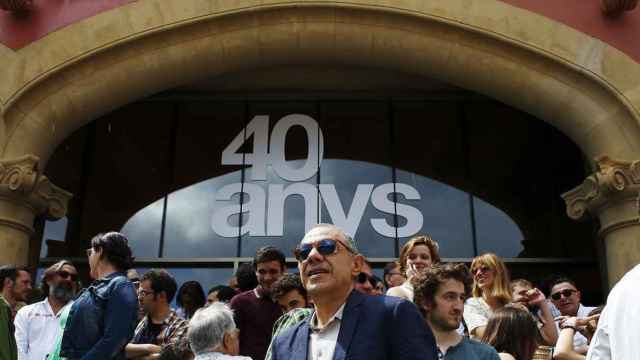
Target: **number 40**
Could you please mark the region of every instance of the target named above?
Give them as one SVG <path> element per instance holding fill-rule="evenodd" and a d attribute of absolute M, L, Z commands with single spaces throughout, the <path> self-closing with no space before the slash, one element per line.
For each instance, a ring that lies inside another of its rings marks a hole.
<path fill-rule="evenodd" d="M 246 127 L 246 135 L 244 130 L 237 135 L 222 152 L 221 165 L 243 165 L 243 153 L 238 152 L 243 143 L 252 135 L 254 136 L 253 143 L 253 152 L 244 154 L 244 164 L 252 164 L 252 180 L 266 180 L 266 171 L 267 165 L 271 165 L 273 169 L 281 178 L 291 181 L 304 181 L 315 175 L 323 158 L 324 144 L 322 132 L 315 120 L 309 116 L 302 114 L 290 114 L 280 119 L 274 127 L 271 133 L 270 152 L 269 148 L 269 115 L 256 115 Z M 287 164 L 285 157 L 285 144 L 287 133 L 291 127 L 296 125 L 303 127 L 306 133 L 308 146 L 307 156 L 302 167 L 295 168 Z"/>

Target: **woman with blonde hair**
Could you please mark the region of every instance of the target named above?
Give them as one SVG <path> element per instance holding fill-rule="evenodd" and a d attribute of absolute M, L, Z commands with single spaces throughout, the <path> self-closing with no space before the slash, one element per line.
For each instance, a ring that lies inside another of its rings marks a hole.
<path fill-rule="evenodd" d="M 507 268 L 503 261 L 496 255 L 492 253 L 486 253 L 473 259 L 471 266 L 471 273 L 473 277 L 472 296 L 465 302 L 464 309 L 464 320 L 467 326 L 470 336 L 475 339 L 480 339 L 483 334 L 490 317 L 495 311 L 503 307 L 511 301 L 510 280 Z"/>
<path fill-rule="evenodd" d="M 410 281 L 413 276 L 427 267 L 440 262 L 440 257 L 438 251 L 438 246 L 437 242 L 427 235 L 420 235 L 411 239 L 402 247 L 398 264 L 401 272 L 407 280 L 402 285 L 390 288 L 387 292 L 387 296 L 393 296 L 402 298 L 413 302 L 414 298 L 414 291 Z"/>

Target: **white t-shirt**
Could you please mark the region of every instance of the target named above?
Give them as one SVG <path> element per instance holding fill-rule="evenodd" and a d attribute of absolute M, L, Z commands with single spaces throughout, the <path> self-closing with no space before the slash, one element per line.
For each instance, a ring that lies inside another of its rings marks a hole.
<path fill-rule="evenodd" d="M 489 319 L 493 313 L 492 309 L 490 307 L 484 300 L 482 297 L 472 297 L 467 299 L 464 305 L 464 311 L 463 316 L 468 329 L 470 335 L 473 330 L 479 327 L 487 325 Z"/>
<path fill-rule="evenodd" d="M 617 283 L 608 296 L 607 303 L 599 319 L 598 325 L 587 354 L 587 360 L 616 359 L 639 359 L 638 342 L 640 335 L 640 287 L 640 265 L 636 265 Z"/>

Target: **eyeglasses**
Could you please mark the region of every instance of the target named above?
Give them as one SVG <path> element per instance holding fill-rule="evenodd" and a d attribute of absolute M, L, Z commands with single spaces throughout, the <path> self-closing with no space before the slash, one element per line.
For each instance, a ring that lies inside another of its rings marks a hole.
<path fill-rule="evenodd" d="M 324 256 L 335 254 L 337 251 L 337 244 L 342 242 L 331 239 L 323 239 L 318 241 L 310 243 L 305 243 L 298 246 L 294 251 L 294 255 L 297 260 L 301 262 L 306 260 L 313 249 L 315 247 L 320 254 Z M 342 244 L 348 251 L 353 253 L 353 250 L 343 244 Z"/>
<path fill-rule="evenodd" d="M 144 297 L 151 294 L 154 294 L 154 291 L 148 291 L 141 288 L 138 291 L 138 296 Z"/>
<path fill-rule="evenodd" d="M 61 278 L 66 279 L 70 278 L 73 281 L 77 281 L 78 277 L 78 275 L 74 273 L 71 273 L 67 271 L 63 270 L 59 271 L 58 271 L 55 273 L 61 277 Z"/>
<path fill-rule="evenodd" d="M 577 292 L 577 290 L 569 289 L 565 289 L 555 293 L 550 296 L 553 300 L 560 300 L 562 296 L 566 297 L 566 298 L 570 297 L 573 293 Z"/>

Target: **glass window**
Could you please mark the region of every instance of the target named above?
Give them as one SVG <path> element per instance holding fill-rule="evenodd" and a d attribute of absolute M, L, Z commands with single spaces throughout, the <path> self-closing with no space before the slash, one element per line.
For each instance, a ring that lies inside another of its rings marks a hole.
<path fill-rule="evenodd" d="M 259 248 L 268 245 L 277 246 L 288 258 L 293 256 L 292 251 L 305 233 L 305 229 L 318 222 L 318 207 L 317 176 L 318 160 L 317 156 L 318 146 L 317 125 L 316 121 L 317 105 L 312 102 L 254 102 L 250 107 L 251 132 L 253 132 L 251 146 L 247 151 L 253 154 L 252 162 L 247 162 L 245 176 L 242 222 L 241 257 L 253 257 Z M 267 143 L 269 156 L 260 160 Z"/>
<path fill-rule="evenodd" d="M 119 109 L 99 119 L 95 126 L 95 150 L 87 170 L 87 181 L 84 197 L 82 225 L 79 239 L 85 244 L 75 247 L 80 253 L 75 256 L 82 256 L 88 240 L 98 233 L 114 230 L 118 231 L 141 209 L 163 197 L 166 193 L 171 176 L 170 166 L 172 117 L 174 106 L 169 103 L 134 103 Z M 134 251 L 135 256 L 142 258 L 157 257 L 159 252 L 161 218 L 156 215 L 145 218 L 149 232 L 136 232 L 134 237 L 130 239 L 130 244 Z"/>
<path fill-rule="evenodd" d="M 238 237 L 238 217 L 233 215 L 239 213 L 240 198 L 239 193 L 242 186 L 242 157 L 236 157 L 234 164 L 221 164 L 223 151 L 237 135 L 242 136 L 245 113 L 244 103 L 234 102 L 211 102 L 201 101 L 182 104 L 179 113 L 179 123 L 176 130 L 176 148 L 173 190 L 168 196 L 167 202 L 163 257 L 172 258 L 232 257 L 237 255 Z"/>
<path fill-rule="evenodd" d="M 384 102 L 321 102 L 320 122 L 324 136 L 324 154 L 320 169 L 320 192 L 322 200 L 322 222 L 334 223 L 355 239 L 359 251 L 367 257 L 386 257 L 393 256 L 395 244 L 395 209 L 391 195 L 393 191 L 393 183 L 390 153 L 390 138 L 389 105 Z"/>
<path fill-rule="evenodd" d="M 469 183 L 466 175 L 467 169 L 463 130 L 460 124 L 458 105 L 455 101 L 441 101 L 439 102 L 401 102 L 394 104 L 394 156 L 396 167 L 396 187 L 404 192 L 398 192 L 398 220 L 400 245 L 404 245 L 415 234 L 428 234 L 439 243 L 441 257 L 474 257 L 469 188 Z M 411 217 L 418 218 L 417 227 L 409 227 Z"/>

